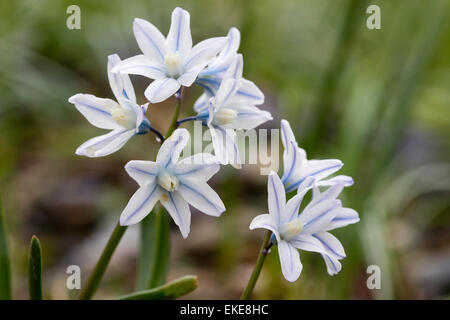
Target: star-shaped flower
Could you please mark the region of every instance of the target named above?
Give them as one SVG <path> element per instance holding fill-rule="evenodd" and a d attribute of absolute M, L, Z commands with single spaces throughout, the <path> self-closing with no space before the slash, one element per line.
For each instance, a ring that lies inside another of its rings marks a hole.
<path fill-rule="evenodd" d="M 152 103 L 157 103 L 165 100 L 177 92 L 181 86 L 190 87 L 195 80 L 200 71 L 215 57 L 224 46 L 227 41 L 226 37 L 211 38 L 203 41 L 192 47 L 192 40 L 190 28 L 190 16 L 188 12 L 178 7 L 172 11 L 172 20 L 169 32 L 166 39 L 154 25 L 145 20 L 137 18 L 134 20 L 133 29 L 136 40 L 143 54 L 132 57 L 123 61 L 114 68 L 113 72 L 143 75 L 154 80 L 147 88 L 144 93 L 148 100 Z"/>
<path fill-rule="evenodd" d="M 125 168 L 129 175 L 138 183 L 140 187 L 131 198 L 120 216 L 120 224 L 124 226 L 138 223 L 150 213 L 158 200 L 163 205 L 179 228 L 184 238 L 189 235 L 191 215 L 189 204 L 205 214 L 219 217 L 225 210 L 224 205 L 217 193 L 206 183 L 218 170 L 220 166 L 211 154 L 200 153 L 179 161 L 179 157 L 189 138 L 189 132 L 185 129 L 176 129 L 169 138 L 165 140 L 159 151 L 155 162 L 149 161 L 131 161 L 126 164 Z"/>
<path fill-rule="evenodd" d="M 197 119 L 202 120 L 210 129 L 213 146 L 215 154 L 221 164 L 231 164 L 239 168 L 241 163 L 237 142 L 237 136 L 235 130 L 247 130 L 252 129 L 267 121 L 272 119 L 271 114 L 258 108 L 255 105 L 264 103 L 264 95 L 258 90 L 258 94 L 251 96 L 242 95 L 238 92 L 243 88 L 247 88 L 248 81 L 242 78 L 243 61 L 242 55 L 237 54 L 233 62 L 227 71 L 215 96 L 208 101 L 208 107 L 198 110 Z"/>
<path fill-rule="evenodd" d="M 227 36 L 228 40 L 226 44 L 217 57 L 215 57 L 207 67 L 200 72 L 195 82 L 206 90 L 197 100 L 194 105 L 194 110 L 198 112 L 208 107 L 208 101 L 211 97 L 215 96 L 225 76 L 227 71 L 235 60 L 240 43 L 240 34 L 239 30 L 235 28 L 231 28 Z M 236 76 L 239 78 L 241 83 L 239 88 L 236 93 L 237 96 L 242 96 L 248 100 L 253 99 L 253 104 L 258 105 L 264 102 L 264 96 L 260 89 L 252 82 L 242 77 L 242 68 L 237 72 L 241 72 Z"/>
<path fill-rule="evenodd" d="M 284 147 L 283 160 L 284 173 L 281 179 L 285 187 L 287 192 L 297 189 L 308 176 L 314 177 L 317 185 L 322 186 L 329 186 L 338 183 L 342 183 L 346 186 L 349 186 L 353 184 L 353 179 L 348 176 L 341 175 L 325 180 L 324 179 L 339 170 L 343 165 L 342 161 L 337 159 L 317 160 L 308 160 L 306 154 L 305 150 L 299 147 L 296 140 L 289 123 L 287 120 L 281 120 L 281 134 L 282 142 Z"/>
<path fill-rule="evenodd" d="M 341 268 L 339 260 L 345 258 L 345 251 L 339 240 L 328 231 L 360 221 L 357 212 L 349 208 L 343 208 L 341 202 L 336 199 L 344 187 L 342 183 L 335 184 L 322 193 L 316 188 L 312 200 L 299 215 L 299 210 L 304 196 L 309 189 L 301 187 L 298 193 L 286 203 L 286 196 L 283 184 L 275 172 L 271 172 L 268 181 L 268 202 L 269 214 L 263 214 L 254 218 L 250 225 L 250 229 L 263 228 L 269 230 L 273 233 L 273 241 L 277 244 L 283 276 L 290 282 L 297 280 L 301 273 L 302 266 L 298 249 L 320 253 L 325 261 L 328 273 L 333 275 L 339 272 Z M 306 180 L 314 181 L 314 177 L 309 176 Z"/>
<path fill-rule="evenodd" d="M 133 136 L 137 134 L 144 134 L 148 132 L 150 128 L 150 122 L 145 116 L 148 104 L 140 106 L 136 103 L 136 98 L 134 90 L 128 75 L 121 75 L 112 73 L 111 69 L 121 61 L 118 54 L 108 56 L 108 75 L 110 86 L 118 102 L 113 100 L 101 98 L 88 94 L 76 94 L 68 99 L 85 117 L 91 124 L 99 128 L 113 130 L 107 134 L 93 138 L 85 142 L 76 150 L 76 154 L 91 157 L 99 157 L 108 155 L 118 150 Z"/>

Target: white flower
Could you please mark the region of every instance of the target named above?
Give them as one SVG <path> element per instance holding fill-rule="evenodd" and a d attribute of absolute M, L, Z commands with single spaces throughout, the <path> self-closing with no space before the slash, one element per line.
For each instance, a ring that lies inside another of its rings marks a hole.
<path fill-rule="evenodd" d="M 302 266 L 298 249 L 320 253 L 325 261 L 328 273 L 333 275 L 339 272 L 341 268 L 339 260 L 345 258 L 345 252 L 339 240 L 327 231 L 360 221 L 357 212 L 349 208 L 343 208 L 340 201 L 336 199 L 344 187 L 342 183 L 333 185 L 322 194 L 316 189 L 312 200 L 299 215 L 298 213 L 303 198 L 309 188 L 301 188 L 298 193 L 286 203 L 286 196 L 284 187 L 276 172 L 271 172 L 268 181 L 268 202 L 269 214 L 263 214 L 254 218 L 250 225 L 250 229 L 263 228 L 271 231 L 278 248 L 283 276 L 290 282 L 297 280 L 301 273 Z M 309 177 L 307 179 L 311 181 L 315 178 Z"/>
<path fill-rule="evenodd" d="M 226 74 L 226 72 L 235 60 L 240 43 L 240 34 L 239 30 L 235 28 L 231 28 L 227 36 L 228 40 L 227 43 L 217 57 L 212 60 L 207 67 L 200 72 L 195 82 L 206 90 L 197 100 L 194 105 L 195 111 L 199 112 L 208 107 L 208 101 L 211 97 L 215 96 Z M 249 102 L 252 98 L 253 105 L 258 105 L 264 103 L 264 96 L 260 89 L 252 82 L 242 77 L 242 67 L 238 71 L 237 77 L 240 78 L 240 86 L 235 95 L 245 97 Z"/>
<path fill-rule="evenodd" d="M 120 216 L 120 224 L 124 226 L 138 223 L 151 212 L 158 199 L 171 216 L 174 221 L 178 226 L 184 238 L 189 235 L 191 215 L 189 204 L 205 214 L 219 217 L 225 210 L 224 205 L 217 193 L 206 183 L 218 170 L 220 166 L 212 155 L 204 153 L 197 154 L 179 161 L 179 157 L 189 138 L 189 132 L 185 129 L 177 129 L 162 145 L 157 155 L 156 162 L 148 161 L 131 161 L 126 164 L 125 168 L 128 173 L 140 186 L 130 200 Z"/>
<path fill-rule="evenodd" d="M 309 160 L 307 159 L 305 150 L 299 147 L 288 121 L 282 119 L 281 124 L 281 134 L 282 142 L 284 147 L 283 160 L 284 173 L 281 179 L 285 187 L 287 192 L 297 189 L 308 176 L 314 177 L 317 185 L 322 186 L 329 186 L 338 183 L 342 183 L 346 186 L 349 186 L 353 184 L 353 180 L 351 177 L 342 175 L 336 176 L 327 180 L 323 180 L 340 169 L 344 165 L 341 161 L 336 159 L 318 160 Z"/>
<path fill-rule="evenodd" d="M 144 76 L 154 80 L 145 91 L 145 95 L 151 103 L 157 103 L 165 100 L 178 91 L 181 86 L 189 87 L 195 80 L 200 71 L 205 67 L 212 58 L 218 54 L 227 41 L 226 37 L 211 38 L 203 41 L 192 47 L 192 41 L 190 29 L 190 16 L 188 12 L 178 7 L 172 11 L 172 20 L 169 32 L 166 39 L 157 28 L 152 24 L 145 20 L 137 18 L 134 20 L 133 29 L 136 40 L 143 54 L 132 57 L 123 61 L 114 68 L 113 72 L 143 75 Z"/>
<path fill-rule="evenodd" d="M 259 89 L 257 97 L 253 96 L 249 97 L 238 93 L 240 89 L 246 88 L 249 81 L 242 79 L 242 74 L 243 62 L 242 55 L 238 54 L 231 65 L 228 69 L 220 86 L 215 96 L 208 101 L 208 107 L 198 110 L 197 119 L 202 120 L 210 129 L 213 146 L 216 156 L 221 164 L 231 164 L 239 168 L 241 162 L 237 142 L 237 138 L 235 130 L 247 130 L 252 129 L 267 121 L 272 119 L 271 113 L 259 109 L 254 105 L 263 103 L 265 97 Z"/>
<path fill-rule="evenodd" d="M 101 98 L 88 94 L 76 94 L 68 99 L 85 117 L 91 124 L 99 128 L 113 130 L 107 134 L 93 138 L 85 142 L 76 150 L 76 154 L 91 157 L 99 157 L 108 155 L 118 150 L 133 136 L 137 134 L 144 134 L 148 132 L 150 128 L 150 122 L 145 116 L 148 104 L 140 106 L 136 103 L 136 98 L 134 90 L 128 75 L 121 75 L 112 73 L 111 69 L 120 62 L 119 56 L 116 54 L 108 56 L 108 75 L 110 86 L 118 102 L 113 100 Z"/>

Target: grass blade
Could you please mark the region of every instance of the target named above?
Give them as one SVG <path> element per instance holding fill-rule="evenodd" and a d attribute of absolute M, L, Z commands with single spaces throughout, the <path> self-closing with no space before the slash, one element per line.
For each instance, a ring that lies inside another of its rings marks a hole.
<path fill-rule="evenodd" d="M 36 236 L 33 236 L 31 240 L 29 255 L 28 265 L 29 271 L 29 295 L 31 300 L 42 300 L 42 252 L 39 240 Z"/>
<path fill-rule="evenodd" d="M 174 299 L 178 298 L 191 292 L 198 287 L 198 281 L 197 276 L 193 276 L 189 275 L 178 279 L 168 283 L 162 286 L 158 287 L 148 290 L 141 291 L 128 295 L 117 298 L 120 300 L 153 300 Z"/>

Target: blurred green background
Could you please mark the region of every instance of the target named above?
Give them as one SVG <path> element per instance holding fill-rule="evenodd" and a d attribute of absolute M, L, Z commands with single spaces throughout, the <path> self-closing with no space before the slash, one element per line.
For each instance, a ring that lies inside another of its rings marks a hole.
<path fill-rule="evenodd" d="M 278 128 L 280 118 L 289 119 L 301 147 L 306 149 L 310 158 L 339 158 L 346 164 L 340 173 L 353 176 L 356 184 L 343 192 L 343 204 L 360 212 L 361 223 L 336 231 L 347 252 L 340 275 L 329 277 L 320 256 L 313 253 L 300 253 L 304 268 L 299 280 L 291 285 L 282 276 L 276 251 L 269 255 L 254 293 L 255 298 L 293 299 L 450 298 L 450 64 L 450 0 L 400 0 L 396 1 L 332 0 L 175 1 L 161 0 L 129 1 L 89 1 L 12 0 L 0 2 L 0 192 L 3 198 L 12 264 L 14 298 L 27 298 L 26 257 L 30 238 L 34 233 L 41 239 L 44 255 L 44 294 L 45 298 L 66 299 L 79 294 L 66 289 L 66 267 L 72 264 L 80 265 L 84 283 L 123 208 L 137 187 L 122 168 L 129 159 L 154 159 L 158 146 L 151 135 L 139 136 L 114 155 L 104 158 L 91 159 L 75 156 L 74 151 L 83 141 L 104 132 L 91 126 L 67 100 L 73 94 L 81 92 L 112 98 L 106 75 L 107 54 L 117 53 L 124 58 L 140 53 L 132 33 L 133 17 L 148 19 L 166 35 L 170 24 L 170 13 L 176 5 L 191 12 L 191 26 L 194 43 L 209 37 L 225 35 L 232 26 L 238 27 L 242 35 L 240 51 L 244 56 L 244 76 L 258 84 L 267 97 L 262 108 L 271 112 L 275 119 L 265 124 L 264 128 Z M 186 297 L 194 299 L 239 298 L 251 272 L 264 232 L 247 230 L 251 219 L 267 210 L 266 177 L 259 175 L 258 166 L 249 166 L 240 171 L 225 167 L 211 182 L 226 204 L 228 211 L 217 219 L 193 212 L 191 235 L 184 241 L 173 224 L 170 280 L 186 274 L 198 274 L 199 288 Z M 112 260 L 96 298 L 110 298 L 133 291 L 136 274 L 139 228 L 135 226 L 128 230 Z M 171 99 L 164 103 L 150 106 L 148 115 L 154 126 L 165 131 L 175 102 Z M 367 8 L 370 3 L 381 7 L 381 30 L 366 29 Z M 81 30 L 68 30 L 66 9 L 72 3 L 81 7 Z M 381 290 L 367 290 L 367 265 L 381 266 Z M 182 116 L 193 115 L 192 104 L 202 91 L 198 88 L 190 88 L 183 103 Z M 143 92 L 150 80 L 132 75 L 139 102 L 145 103 Z"/>

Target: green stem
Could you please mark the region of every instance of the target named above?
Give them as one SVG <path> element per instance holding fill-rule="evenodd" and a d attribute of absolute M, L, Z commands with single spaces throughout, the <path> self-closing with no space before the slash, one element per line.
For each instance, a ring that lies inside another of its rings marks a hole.
<path fill-rule="evenodd" d="M 98 287 L 111 258 L 127 228 L 126 226 L 121 226 L 118 222 L 106 245 L 90 277 L 79 298 L 81 300 L 87 300 L 91 299 Z"/>
<path fill-rule="evenodd" d="M 270 244 L 271 234 L 272 234 L 269 230 L 266 234 L 266 235 L 260 250 L 254 269 L 247 285 L 240 299 L 243 300 L 248 300 L 253 291 L 255 285 L 259 276 L 266 257 L 269 252 L 268 249 Z"/>
<path fill-rule="evenodd" d="M 182 100 L 183 88 L 181 88 L 177 94 L 176 96 L 177 102 L 174 114 L 170 125 L 165 135 L 165 139 L 169 138 L 170 136 L 177 127 L 177 124 Z"/>

